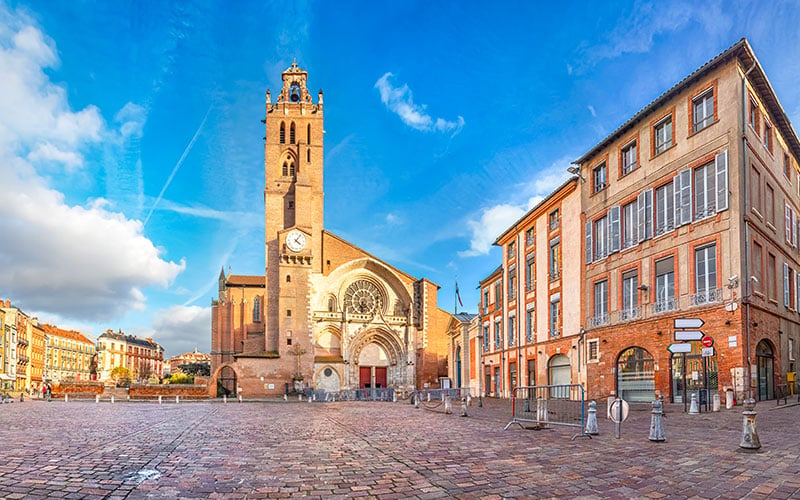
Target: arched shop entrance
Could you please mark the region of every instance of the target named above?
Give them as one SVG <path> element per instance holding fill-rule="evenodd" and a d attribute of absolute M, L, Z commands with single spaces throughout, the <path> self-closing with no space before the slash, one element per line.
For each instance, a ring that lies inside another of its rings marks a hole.
<path fill-rule="evenodd" d="M 716 353 L 712 356 L 702 357 L 702 346 L 700 342 L 692 342 L 692 352 L 684 354 L 672 354 L 671 359 L 671 391 L 672 401 L 676 403 L 684 403 L 684 395 L 688 396 L 687 402 L 691 400 L 692 393 L 696 396 L 698 403 L 706 404 L 706 399 L 718 391 L 718 378 L 717 357 Z"/>
<path fill-rule="evenodd" d="M 638 347 L 631 347 L 620 353 L 617 362 L 617 393 L 621 399 L 631 402 L 649 402 L 655 399 L 654 361 L 651 354 L 645 349 Z"/>
<path fill-rule="evenodd" d="M 774 399 L 774 352 L 769 342 L 765 340 L 761 340 L 757 345 L 756 349 L 758 401 Z"/>
<path fill-rule="evenodd" d="M 236 373 L 232 367 L 228 366 L 225 366 L 220 369 L 217 379 L 217 397 L 228 396 L 236 396 L 237 380 Z"/>

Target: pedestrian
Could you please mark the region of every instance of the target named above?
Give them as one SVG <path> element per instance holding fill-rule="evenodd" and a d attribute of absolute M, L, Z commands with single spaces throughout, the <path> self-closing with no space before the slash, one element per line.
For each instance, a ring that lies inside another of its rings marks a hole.
<path fill-rule="evenodd" d="M 47 390 L 47 386 L 48 385 L 44 384 L 42 386 L 42 398 L 43 400 L 46 399 Z"/>

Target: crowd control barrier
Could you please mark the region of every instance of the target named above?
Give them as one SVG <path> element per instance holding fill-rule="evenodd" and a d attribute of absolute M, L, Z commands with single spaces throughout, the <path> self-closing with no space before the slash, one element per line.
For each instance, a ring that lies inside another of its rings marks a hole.
<path fill-rule="evenodd" d="M 574 427 L 580 431 L 572 437 L 592 437 L 585 433 L 585 391 L 582 385 L 577 384 L 561 385 L 527 386 L 514 388 L 512 399 L 512 418 L 504 429 L 508 429 L 512 424 L 517 424 L 524 428 L 531 424 L 537 428 L 546 428 L 552 425 Z"/>

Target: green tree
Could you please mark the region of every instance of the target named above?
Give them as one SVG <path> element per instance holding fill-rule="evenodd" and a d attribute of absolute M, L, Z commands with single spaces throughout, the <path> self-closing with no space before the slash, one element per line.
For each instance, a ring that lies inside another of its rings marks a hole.
<path fill-rule="evenodd" d="M 170 376 L 168 380 L 168 384 L 193 384 L 193 376 L 188 375 L 181 373 L 175 373 Z"/>
<path fill-rule="evenodd" d="M 126 387 L 130 385 L 131 377 L 130 371 L 125 367 L 119 366 L 111 370 L 110 376 L 112 380 L 113 380 L 116 386 L 122 387 Z"/>

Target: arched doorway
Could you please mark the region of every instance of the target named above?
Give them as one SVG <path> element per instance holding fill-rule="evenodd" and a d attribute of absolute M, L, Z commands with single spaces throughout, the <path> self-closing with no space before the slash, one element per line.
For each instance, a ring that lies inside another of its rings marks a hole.
<path fill-rule="evenodd" d="M 654 361 L 652 355 L 646 350 L 639 347 L 631 347 L 620 353 L 617 362 L 617 393 L 621 399 L 631 402 L 648 402 L 655 399 Z"/>
<path fill-rule="evenodd" d="M 571 370 L 569 358 L 563 354 L 557 354 L 551 358 L 548 364 L 548 379 L 550 385 L 567 385 L 571 384 Z M 569 388 L 556 388 L 551 390 L 551 398 L 568 398 L 570 393 Z"/>
<path fill-rule="evenodd" d="M 758 401 L 774 399 L 774 352 L 770 343 L 766 340 L 762 340 L 757 345 L 756 350 L 758 393 Z"/>
<path fill-rule="evenodd" d="M 389 365 L 389 360 L 387 355 L 383 348 L 376 343 L 370 343 L 361 350 L 358 360 L 359 370 L 359 388 L 383 388 L 387 387 L 387 369 Z"/>
<path fill-rule="evenodd" d="M 220 371 L 217 380 L 217 397 L 228 396 L 236 396 L 237 380 L 236 373 L 231 366 L 224 366 Z"/>
<path fill-rule="evenodd" d="M 457 346 L 455 358 L 456 374 L 456 387 L 461 389 L 462 385 L 462 365 L 461 350 L 461 346 Z"/>

